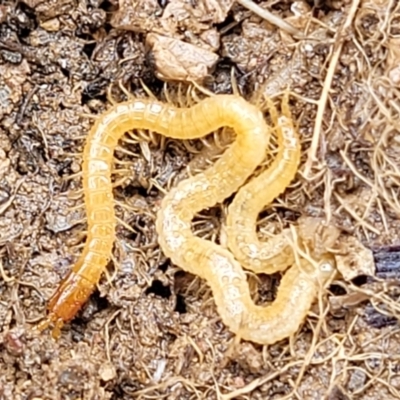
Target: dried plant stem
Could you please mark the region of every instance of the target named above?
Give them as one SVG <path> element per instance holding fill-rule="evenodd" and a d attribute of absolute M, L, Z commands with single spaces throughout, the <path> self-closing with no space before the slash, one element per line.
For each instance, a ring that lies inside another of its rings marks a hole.
<path fill-rule="evenodd" d="M 337 33 L 334 42 L 334 46 L 329 66 L 318 106 L 318 109 L 313 133 L 312 142 L 308 153 L 308 157 L 304 169 L 304 176 L 307 180 L 310 177 L 312 165 L 317 161 L 317 154 L 321 133 L 321 129 L 324 111 L 325 113 L 326 104 L 339 57 L 341 53 L 344 42 L 347 37 L 347 32 L 353 22 L 355 15 L 360 3 L 360 0 L 353 0 L 346 19 L 341 29 Z"/>
<path fill-rule="evenodd" d="M 237 0 L 237 2 L 246 8 L 272 24 L 293 35 L 299 38 L 303 38 L 304 34 L 300 31 L 279 17 L 273 14 L 267 10 L 261 7 L 256 4 L 251 0 Z"/>

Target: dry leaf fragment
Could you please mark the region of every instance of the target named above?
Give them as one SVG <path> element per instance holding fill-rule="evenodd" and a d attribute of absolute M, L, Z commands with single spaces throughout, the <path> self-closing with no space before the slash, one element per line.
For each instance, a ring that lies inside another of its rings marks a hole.
<path fill-rule="evenodd" d="M 170 81 L 192 81 L 201 82 L 209 73 L 210 69 L 214 66 L 218 59 L 217 55 L 209 51 L 179 40 L 150 32 L 146 39 L 146 45 L 151 49 L 156 69 L 156 76 L 160 79 Z"/>
<path fill-rule="evenodd" d="M 364 246 L 359 240 L 352 236 L 341 236 L 339 243 L 338 255 L 335 256 L 337 267 L 339 271 L 345 280 L 349 281 L 361 275 L 373 276 L 375 273 L 375 265 L 372 251 Z"/>

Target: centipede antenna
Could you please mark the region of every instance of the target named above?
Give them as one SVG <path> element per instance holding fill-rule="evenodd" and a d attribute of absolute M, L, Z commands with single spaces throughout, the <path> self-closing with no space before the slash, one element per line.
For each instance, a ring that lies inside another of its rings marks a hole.
<path fill-rule="evenodd" d="M 66 152 L 64 152 L 63 155 L 69 157 L 78 157 L 82 156 L 82 153 Z"/>

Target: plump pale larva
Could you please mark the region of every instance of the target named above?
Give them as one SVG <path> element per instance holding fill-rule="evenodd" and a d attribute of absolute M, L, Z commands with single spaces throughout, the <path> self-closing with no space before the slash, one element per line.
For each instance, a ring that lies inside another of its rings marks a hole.
<path fill-rule="evenodd" d="M 63 323 L 72 319 L 87 300 L 98 282 L 110 258 L 115 237 L 115 227 L 116 223 L 112 193 L 111 170 L 114 150 L 120 138 L 126 131 L 134 129 L 149 129 L 171 138 L 186 139 L 199 138 L 223 126 L 233 127 L 237 134 L 237 139 L 213 168 L 186 181 L 167 198 L 173 197 L 174 201 L 164 201 L 163 211 L 159 215 L 163 229 L 159 229 L 161 243 L 167 254 L 171 256 L 171 250 L 181 254 L 196 244 L 190 229 L 190 221 L 197 210 L 213 205 L 222 200 L 238 189 L 263 160 L 269 138 L 269 129 L 260 111 L 239 96 L 219 95 L 204 100 L 191 108 L 181 109 L 155 101 L 145 100 L 135 100 L 116 105 L 102 115 L 95 123 L 89 134 L 84 151 L 82 168 L 84 197 L 87 214 L 88 234 L 83 252 L 69 274 L 49 301 L 49 314 L 47 320 L 40 325 L 39 329 L 45 329 L 50 323 L 54 324 L 53 334 L 57 337 Z M 188 269 L 186 262 L 181 267 L 202 275 L 202 269 L 207 269 L 209 265 L 203 267 L 201 258 L 206 257 L 211 248 L 209 243 L 204 241 L 202 245 L 205 249 L 200 258 L 194 253 Z M 179 204 L 175 214 L 174 202 L 178 200 Z"/>

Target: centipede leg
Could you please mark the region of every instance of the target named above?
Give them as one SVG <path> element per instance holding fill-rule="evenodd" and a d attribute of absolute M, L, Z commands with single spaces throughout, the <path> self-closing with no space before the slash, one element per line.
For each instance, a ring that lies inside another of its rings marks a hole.
<path fill-rule="evenodd" d="M 237 82 L 236 77 L 234 72 L 235 72 L 234 68 L 232 66 L 231 71 L 231 81 L 232 89 L 234 94 L 239 96 L 240 95 L 240 91 Z"/>
<path fill-rule="evenodd" d="M 143 81 L 144 80 L 140 79 L 140 83 L 143 89 L 149 97 L 155 100 L 156 100 L 156 96 L 155 95 Z"/>
<path fill-rule="evenodd" d="M 64 181 L 68 182 L 69 181 L 77 178 L 81 178 L 82 176 L 82 171 L 79 171 L 79 172 L 72 174 L 69 175 L 64 177 Z"/>
<path fill-rule="evenodd" d="M 266 107 L 268 110 L 274 127 L 277 128 L 278 126 L 278 120 L 279 116 L 278 115 L 278 111 L 273 101 L 268 97 L 264 97 L 267 107 Z"/>
<path fill-rule="evenodd" d="M 192 86 L 188 87 L 186 95 L 187 103 L 190 106 L 192 106 L 198 103 L 201 101 L 195 90 L 196 89 L 194 85 L 190 85 Z"/>
<path fill-rule="evenodd" d="M 121 208 L 125 210 L 134 213 L 138 213 L 136 212 L 140 211 L 137 207 L 133 207 L 127 204 L 114 199 L 114 204 Z"/>
<path fill-rule="evenodd" d="M 79 117 L 80 115 L 81 117 L 90 119 L 94 120 L 98 120 L 100 117 L 99 115 L 88 113 L 79 113 Z M 82 136 L 82 138 L 86 138 L 86 136 Z"/>
<path fill-rule="evenodd" d="M 171 95 L 169 89 L 168 91 L 168 87 L 167 84 L 164 84 L 163 89 L 163 94 L 167 102 L 167 103 L 172 104 L 174 103 L 171 97 L 170 97 Z"/>
<path fill-rule="evenodd" d="M 128 91 L 124 85 L 123 85 L 121 80 L 119 80 L 118 83 L 118 85 L 120 89 L 125 95 L 127 97 L 128 101 L 133 101 L 134 98 L 132 94 Z"/>
<path fill-rule="evenodd" d="M 121 160 L 117 158 L 114 159 L 114 164 L 128 166 L 132 166 L 132 161 Z M 113 174 L 114 172 L 116 170 L 113 170 Z M 131 170 L 130 172 L 132 172 Z"/>
<path fill-rule="evenodd" d="M 82 210 L 85 208 L 85 204 L 83 203 L 81 203 L 79 204 L 68 208 L 70 212 L 73 212 L 77 211 Z"/>
<path fill-rule="evenodd" d="M 82 218 L 73 222 L 75 222 L 75 225 L 83 225 L 87 223 L 87 218 L 85 217 L 83 218 Z"/>
<path fill-rule="evenodd" d="M 137 234 L 138 232 L 134 230 L 131 226 L 124 221 L 118 217 L 116 217 L 117 222 L 120 224 L 132 233 Z"/>
<path fill-rule="evenodd" d="M 115 188 L 122 186 L 125 182 L 129 181 L 129 177 L 123 177 L 119 179 L 112 183 L 112 187 Z"/>
<path fill-rule="evenodd" d="M 110 103 L 114 106 L 115 106 L 119 103 L 113 98 L 112 93 L 113 83 L 111 83 L 108 87 L 106 92 L 106 96 L 109 103 Z"/>
<path fill-rule="evenodd" d="M 191 84 L 202 93 L 208 97 L 215 97 L 216 95 L 212 92 L 207 89 L 196 82 L 194 81 L 192 81 Z"/>
<path fill-rule="evenodd" d="M 79 243 L 87 237 L 87 232 L 86 230 L 82 230 L 75 235 L 74 236 L 74 241 Z"/>
<path fill-rule="evenodd" d="M 124 168 L 114 168 L 112 171 L 113 174 L 127 174 L 132 173 L 132 171 L 128 169 Z"/>
<path fill-rule="evenodd" d="M 80 190 L 72 191 L 68 192 L 67 196 L 69 200 L 81 200 L 83 196 L 83 192 L 82 189 L 78 189 Z"/>

